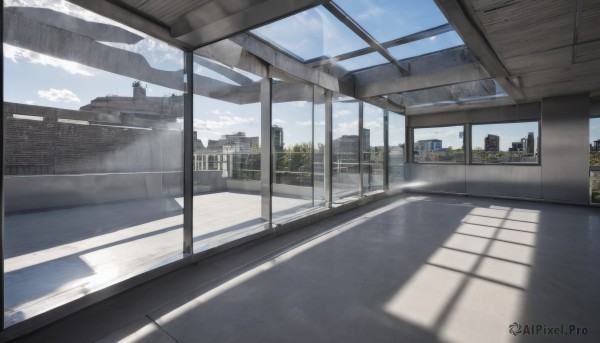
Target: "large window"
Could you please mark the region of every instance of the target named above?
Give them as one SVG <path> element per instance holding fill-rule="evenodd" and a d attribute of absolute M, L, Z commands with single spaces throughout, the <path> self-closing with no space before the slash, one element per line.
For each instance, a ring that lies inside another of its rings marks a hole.
<path fill-rule="evenodd" d="M 334 94 L 332 109 L 332 121 L 333 125 L 332 132 L 333 139 L 332 144 L 332 183 L 333 201 L 358 194 L 360 181 L 359 158 L 359 101 L 352 98 Z"/>
<path fill-rule="evenodd" d="M 260 77 L 235 68 L 231 68 L 221 64 L 217 61 L 200 56 L 203 51 L 198 51 L 194 59 L 194 107 L 193 111 L 194 129 L 194 218 L 193 222 L 194 248 L 195 254 L 263 230 L 268 217 L 262 212 L 261 193 L 261 128 Z"/>
<path fill-rule="evenodd" d="M 413 132 L 414 139 L 413 142 L 413 159 L 415 163 L 465 163 L 464 138 L 464 126 L 448 126 L 446 127 L 415 128 Z"/>
<path fill-rule="evenodd" d="M 389 111 L 388 120 L 388 138 L 389 142 L 388 151 L 388 170 L 389 188 L 394 189 L 399 188 L 405 181 L 405 136 L 406 132 L 405 125 L 406 125 L 404 116 Z"/>
<path fill-rule="evenodd" d="M 363 192 L 366 192 L 383 189 L 384 153 L 384 140 L 383 111 L 382 109 L 366 103 L 363 104 L 363 130 L 362 143 L 363 163 L 362 167 L 363 177 Z"/>
<path fill-rule="evenodd" d="M 9 326 L 128 278 L 182 258 L 182 201 L 183 52 L 159 41 L 65 1 L 36 1 L 33 8 L 21 1 L 4 1 L 4 108 L 6 115 L 4 137 L 5 142 L 4 311 L 5 325 Z"/>
<path fill-rule="evenodd" d="M 590 120 L 590 136 L 589 134 L 590 142 L 590 184 L 591 202 L 593 203 L 600 204 L 600 118 L 595 118 Z"/>
<path fill-rule="evenodd" d="M 477 164 L 537 164 L 539 160 L 539 148 L 538 144 L 539 134 L 539 122 L 533 122 L 506 123 L 496 124 L 480 124 L 472 126 L 472 149 L 471 153 L 472 163 Z"/>

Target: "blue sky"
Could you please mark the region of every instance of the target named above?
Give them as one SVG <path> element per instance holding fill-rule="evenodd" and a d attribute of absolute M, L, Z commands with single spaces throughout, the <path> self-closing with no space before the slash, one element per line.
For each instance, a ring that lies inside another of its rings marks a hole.
<path fill-rule="evenodd" d="M 436 139 L 442 140 L 442 147 L 447 148 L 451 147 L 454 149 L 459 149 L 463 147 L 463 140 L 460 136 L 460 132 L 464 131 L 464 127 L 462 126 L 437 127 L 431 128 L 418 128 L 414 129 L 414 141 Z"/>

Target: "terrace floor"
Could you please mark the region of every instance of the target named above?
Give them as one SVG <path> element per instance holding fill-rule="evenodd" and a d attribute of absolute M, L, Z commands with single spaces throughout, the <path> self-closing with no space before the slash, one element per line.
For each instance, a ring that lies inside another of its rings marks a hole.
<path fill-rule="evenodd" d="M 498 342 L 598 341 L 600 337 L 600 272 L 598 256 L 600 249 L 600 210 L 593 208 L 482 198 L 412 194 L 387 198 L 283 235 L 248 244 L 181 269 L 122 293 L 48 326 L 19 341 L 26 342 L 80 342 L 85 341 L 120 342 Z M 549 328 L 562 328 L 559 335 L 523 335 L 526 324 Z M 508 331 L 511 325 L 520 332 L 513 335 Z"/>
<path fill-rule="evenodd" d="M 10 325 L 75 299 L 106 286 L 181 258 L 183 234 L 182 198 L 164 198 L 159 199 L 123 202 L 22 213 L 8 215 L 5 220 L 5 310 L 5 322 Z M 265 229 L 260 214 L 260 195 L 224 192 L 194 196 L 194 252 L 200 252 Z M 311 200 L 273 197 L 273 213 L 281 218 L 312 207 Z"/>

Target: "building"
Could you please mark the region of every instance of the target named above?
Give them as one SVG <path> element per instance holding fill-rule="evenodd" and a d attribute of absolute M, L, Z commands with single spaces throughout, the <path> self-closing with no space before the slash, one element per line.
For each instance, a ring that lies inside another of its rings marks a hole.
<path fill-rule="evenodd" d="M 423 154 L 429 152 L 437 151 L 441 151 L 442 149 L 442 140 L 436 139 L 431 139 L 427 140 L 420 140 L 416 142 L 415 143 L 415 149 L 418 153 L 419 154 Z"/>
<path fill-rule="evenodd" d="M 561 341 L 598 340 L 600 309 L 598 254 L 600 179 L 598 154 L 587 151 L 600 119 L 600 14 L 598 1 L 468 0 L 400 1 L 226 0 L 180 1 L 149 0 L 3 0 L 3 112 L 1 145 L 0 244 L 3 262 L 1 342 L 33 342 L 458 342 L 527 341 L 526 331 L 542 327 L 538 340 L 565 323 Z M 498 124 L 530 127 L 502 144 L 515 152 L 498 154 L 474 149 L 483 142 L 473 140 L 472 129 Z M 442 147 L 460 136 L 463 131 L 464 148 Z M 423 131 L 436 132 L 435 139 L 420 139 Z M 291 137 L 303 150 L 290 153 Z M 369 160 L 362 153 L 377 144 Z"/>
<path fill-rule="evenodd" d="M 245 132 L 237 132 L 227 135 L 223 135 L 220 139 L 216 140 L 208 140 L 207 147 L 208 152 L 214 152 L 221 153 L 226 151 L 233 152 L 231 151 L 243 153 L 257 152 L 259 147 L 259 137 L 247 137 Z"/>
<path fill-rule="evenodd" d="M 272 129 L 272 138 L 274 150 L 278 152 L 283 151 L 284 147 L 284 135 L 283 128 L 273 124 Z"/>
<path fill-rule="evenodd" d="M 500 137 L 496 135 L 489 134 L 485 137 L 484 142 L 484 150 L 487 151 L 499 151 L 500 143 Z"/>
<path fill-rule="evenodd" d="M 148 97 L 145 89 L 139 80 L 132 83 L 133 93 L 131 97 L 114 95 L 110 95 L 95 98 L 88 104 L 80 107 L 80 110 L 101 113 L 105 113 L 120 117 L 131 122 L 136 118 L 166 121 L 166 120 L 175 122 L 177 118 L 183 118 L 183 96 L 174 94 L 160 97 Z"/>

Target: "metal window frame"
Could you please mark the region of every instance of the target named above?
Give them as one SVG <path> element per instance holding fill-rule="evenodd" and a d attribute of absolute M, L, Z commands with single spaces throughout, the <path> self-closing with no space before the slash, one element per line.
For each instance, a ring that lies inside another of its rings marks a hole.
<path fill-rule="evenodd" d="M 184 257 L 193 255 L 193 156 L 194 152 L 193 131 L 193 96 L 194 92 L 193 71 L 194 55 L 193 51 L 184 51 L 184 57 L 185 61 L 184 65 L 186 81 L 184 97 L 184 106 L 183 135 L 184 145 L 183 143 L 184 181 L 183 188 L 184 196 L 183 219 L 183 251 Z"/>
<path fill-rule="evenodd" d="M 1 132 L 0 141 L 0 257 L 2 260 L 0 263 L 1 280 L 0 281 L 0 303 L 2 304 L 3 312 L 0 321 L 0 331 L 4 331 L 4 305 L 5 301 L 4 296 L 5 292 L 4 287 L 4 237 L 4 221 L 5 217 L 4 204 L 4 154 L 5 126 L 4 103 L 4 91 L 1 92 L 2 102 L 2 118 L 0 121 L 0 134 Z M 0 13 L 0 30 L 3 30 L 4 4 Z M 0 63 L 0 75 L 2 79 L 2 83 L 4 88 L 4 63 Z M 4 44 L 1 45 L 0 50 L 3 56 L 3 48 Z"/>
<path fill-rule="evenodd" d="M 358 146 L 359 144 L 358 151 L 359 157 L 358 155 L 359 177 L 359 190 L 358 195 L 361 196 L 364 194 L 364 154 L 363 145 L 364 141 L 363 137 L 364 121 L 363 123 L 364 117 L 363 119 L 364 113 L 364 101 L 359 101 L 358 126 Z"/>
<path fill-rule="evenodd" d="M 384 143 L 383 166 L 383 190 L 388 192 L 389 188 L 389 111 L 386 109 L 383 110 L 384 139 Z"/>

